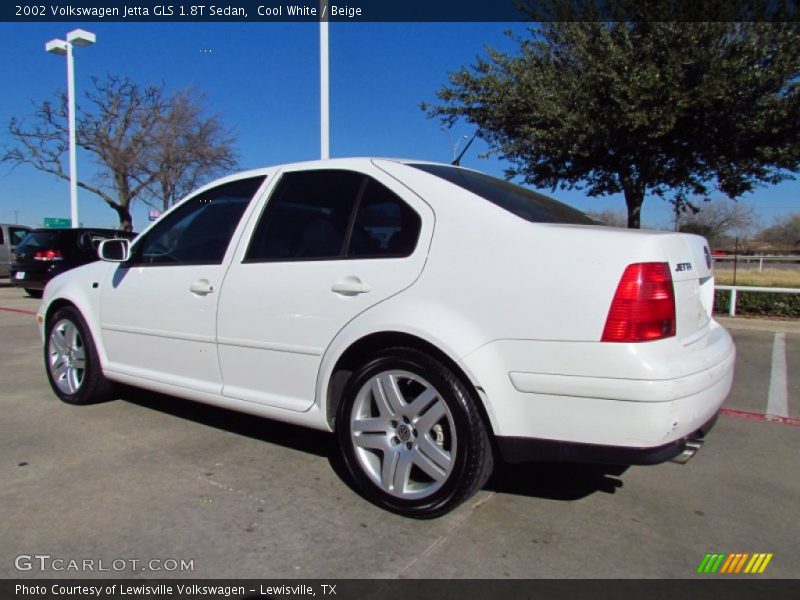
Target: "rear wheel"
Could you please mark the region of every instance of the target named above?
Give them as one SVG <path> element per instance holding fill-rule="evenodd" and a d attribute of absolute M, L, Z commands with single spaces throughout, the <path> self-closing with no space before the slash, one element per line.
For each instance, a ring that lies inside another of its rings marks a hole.
<path fill-rule="evenodd" d="M 473 392 L 445 364 L 413 348 L 391 348 L 382 352 L 356 372 L 347 385 L 337 416 L 336 427 L 343 457 L 350 473 L 364 495 L 379 506 L 409 517 L 430 518 L 447 513 L 478 491 L 485 483 L 492 471 L 493 459 L 490 441 Z"/>
<path fill-rule="evenodd" d="M 113 385 L 103 375 L 95 345 L 85 321 L 78 310 L 73 307 L 63 307 L 55 312 L 48 322 L 46 330 L 45 363 L 49 382 L 53 390 L 62 401 L 72 404 L 90 404 L 108 399 L 113 391 Z"/>

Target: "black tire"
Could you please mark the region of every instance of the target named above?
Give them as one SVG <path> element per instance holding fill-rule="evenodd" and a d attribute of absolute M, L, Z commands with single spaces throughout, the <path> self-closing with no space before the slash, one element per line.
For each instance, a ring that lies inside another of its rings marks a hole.
<path fill-rule="evenodd" d="M 41 299 L 43 295 L 43 290 L 39 290 L 27 288 L 25 288 L 25 292 L 32 298 Z"/>
<path fill-rule="evenodd" d="M 85 320 L 77 309 L 71 306 L 66 306 L 57 310 L 47 321 L 44 350 L 45 368 L 50 385 L 56 395 L 63 401 L 70 404 L 79 405 L 93 404 L 107 400 L 113 395 L 114 385 L 103 375 L 95 344 Z M 54 338 L 54 328 L 58 330 Z M 77 334 L 73 339 L 72 332 Z M 83 362 L 78 362 L 82 356 Z M 61 343 L 63 348 L 59 349 Z"/>
<path fill-rule="evenodd" d="M 494 462 L 490 437 L 479 408 L 475 391 L 442 362 L 414 348 L 394 347 L 382 351 L 355 372 L 346 385 L 338 410 L 335 425 L 343 460 L 356 487 L 368 500 L 385 509 L 407 517 L 432 518 L 446 514 L 479 491 L 491 475 Z M 393 387 L 392 402 L 383 403 L 387 411 L 380 411 L 378 397 L 388 387 Z M 416 398 L 424 408 L 416 414 L 412 406 Z M 405 407 L 400 412 L 391 410 L 392 403 Z M 393 457 L 387 466 L 387 456 Z"/>

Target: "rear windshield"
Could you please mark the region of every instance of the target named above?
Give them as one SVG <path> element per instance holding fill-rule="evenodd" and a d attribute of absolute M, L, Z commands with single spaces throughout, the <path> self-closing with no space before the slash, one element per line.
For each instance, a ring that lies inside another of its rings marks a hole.
<path fill-rule="evenodd" d="M 528 221 L 538 223 L 581 224 L 597 225 L 597 222 L 574 208 L 541 194 L 515 184 L 477 172 L 452 166 L 429 164 L 410 164 L 408 165 L 446 180 Z"/>
<path fill-rule="evenodd" d="M 18 246 L 18 252 L 21 253 L 27 248 L 35 249 L 36 248 L 43 248 L 50 249 L 55 247 L 61 234 L 57 231 L 53 231 L 51 232 L 30 232 L 24 237 Z"/>

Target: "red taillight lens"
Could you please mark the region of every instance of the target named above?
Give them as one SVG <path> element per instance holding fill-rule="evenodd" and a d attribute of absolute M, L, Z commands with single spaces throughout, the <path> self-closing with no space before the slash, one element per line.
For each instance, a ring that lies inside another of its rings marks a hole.
<path fill-rule="evenodd" d="M 50 249 L 44 250 L 36 251 L 34 255 L 34 260 L 45 261 L 56 261 L 63 260 L 62 254 L 60 250 L 55 250 Z"/>
<path fill-rule="evenodd" d="M 622 276 L 610 308 L 601 340 L 605 342 L 635 342 L 650 341 L 674 336 L 676 332 L 676 320 L 675 299 L 671 275 L 668 263 L 637 263 L 628 266 Z"/>

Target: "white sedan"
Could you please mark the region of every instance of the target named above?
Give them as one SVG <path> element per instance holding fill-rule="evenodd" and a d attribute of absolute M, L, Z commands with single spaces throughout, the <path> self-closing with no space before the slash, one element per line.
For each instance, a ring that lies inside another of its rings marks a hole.
<path fill-rule="evenodd" d="M 106 240 L 99 249 L 103 260 L 60 275 L 48 285 L 38 314 L 49 382 L 63 401 L 82 405 L 111 397 L 116 382 L 336 433 L 346 465 L 363 495 L 382 507 L 412 517 L 431 517 L 446 513 L 484 486 L 498 457 L 514 462 L 536 459 L 645 464 L 690 457 L 715 418 L 731 386 L 735 350 L 730 335 L 712 319 L 714 280 L 709 248 L 702 237 L 666 232 L 618 230 L 599 226 L 578 211 L 530 190 L 460 167 L 426 162 L 363 158 L 300 163 L 250 171 L 216 181 L 182 201 L 134 240 Z"/>

